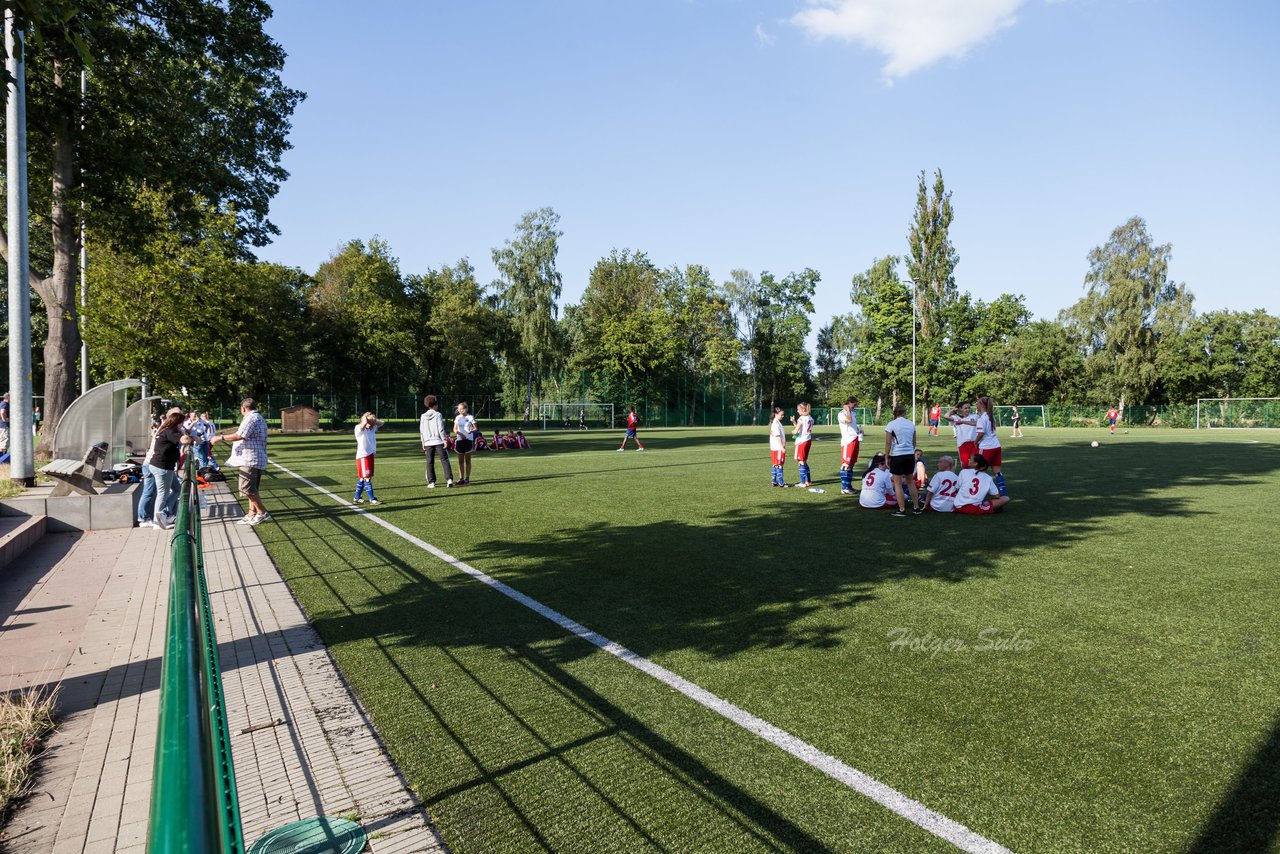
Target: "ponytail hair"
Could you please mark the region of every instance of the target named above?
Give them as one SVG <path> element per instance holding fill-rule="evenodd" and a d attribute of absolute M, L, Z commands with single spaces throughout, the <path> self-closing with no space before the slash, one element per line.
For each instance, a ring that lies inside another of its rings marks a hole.
<path fill-rule="evenodd" d="M 970 457 L 970 467 L 977 471 L 981 472 L 986 471 L 989 467 L 989 462 L 980 452 Z"/>

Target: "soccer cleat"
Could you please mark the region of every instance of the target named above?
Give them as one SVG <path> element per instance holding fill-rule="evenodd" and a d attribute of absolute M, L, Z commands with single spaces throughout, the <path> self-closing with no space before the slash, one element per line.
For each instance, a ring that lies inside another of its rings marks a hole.
<path fill-rule="evenodd" d="M 369 504 L 374 506 L 381 505 L 383 502 L 375 498 L 369 500 Z"/>
<path fill-rule="evenodd" d="M 451 479 L 449 480 L 448 480 L 446 484 L 446 488 L 451 488 L 455 486 L 455 482 Z"/>
<path fill-rule="evenodd" d="M 852 489 L 842 488 L 841 490 L 841 494 L 846 495 L 851 495 L 855 494 Z"/>
<path fill-rule="evenodd" d="M 365 503 L 365 499 L 361 497 L 357 497 L 353 499 L 353 504 L 361 504 Z"/>

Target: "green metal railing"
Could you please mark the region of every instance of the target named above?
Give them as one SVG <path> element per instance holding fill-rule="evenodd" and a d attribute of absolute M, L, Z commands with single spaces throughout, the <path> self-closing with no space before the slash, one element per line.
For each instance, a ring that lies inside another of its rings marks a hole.
<path fill-rule="evenodd" d="M 188 457 L 184 471 L 176 521 L 172 533 L 172 567 L 161 688 L 159 728 L 151 799 L 148 852 L 241 854 L 244 850 L 215 636 L 203 566 L 199 500 L 193 460 Z"/>

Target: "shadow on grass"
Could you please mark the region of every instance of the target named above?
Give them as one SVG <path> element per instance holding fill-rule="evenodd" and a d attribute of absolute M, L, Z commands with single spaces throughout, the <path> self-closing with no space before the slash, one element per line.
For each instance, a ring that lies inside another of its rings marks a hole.
<path fill-rule="evenodd" d="M 882 585 L 917 579 L 953 584 L 1000 573 L 1005 556 L 1028 552 L 1051 553 L 1100 534 L 1115 515 L 1191 519 L 1200 514 L 1176 490 L 1200 486 L 1239 491 L 1280 469 L 1280 447 L 1250 446 L 1245 467 L 1237 445 L 1131 441 L 1121 449 L 1092 450 L 1073 445 L 1011 449 L 1007 470 L 1015 500 L 1006 514 L 985 518 L 930 516 L 898 520 L 831 495 L 811 502 L 783 500 L 676 522 L 569 524 L 515 539 L 486 539 L 459 556 L 647 658 L 685 649 L 723 658 L 758 648 L 836 648 L 849 621 L 822 617 L 873 600 Z M 429 803 L 443 803 L 481 786 L 496 793 L 540 847 L 551 847 L 505 781 L 544 761 L 570 769 L 605 807 L 656 846 L 652 828 L 602 790 L 599 773 L 568 766 L 568 755 L 581 744 L 542 731 L 511 703 L 511 694 L 465 658 L 478 650 L 504 653 L 593 716 L 601 737 L 621 739 L 638 755 L 655 764 L 687 791 L 705 795 L 708 768 L 691 752 L 601 696 L 573 673 L 595 648 L 463 577 L 440 582 L 419 569 L 433 559 L 379 544 L 386 537 L 352 514 L 340 514 L 321 496 L 297 489 L 279 516 L 299 524 L 262 532 L 292 583 L 326 590 L 303 600 L 337 603 L 312 617 L 330 645 L 372 641 L 420 711 L 446 732 L 470 768 L 425 788 Z M 1280 827 L 1280 727 L 1276 728 L 1203 830 L 1195 851 L 1252 850 L 1274 844 Z M 433 650 L 442 671 L 463 679 L 542 749 L 498 762 L 488 758 L 420 686 L 426 675 L 402 662 L 413 650 Z M 790 847 L 822 848 L 802 829 L 743 789 L 717 777 L 714 807 L 720 816 L 733 816 Z M 352 592 L 373 574 L 396 579 L 382 588 Z M 1018 456 L 1035 456 L 1027 479 L 1019 479 Z M 430 527 L 410 531 L 430 539 Z M 280 560 L 281 548 L 299 559 Z M 422 766 L 400 755 L 406 768 Z"/>

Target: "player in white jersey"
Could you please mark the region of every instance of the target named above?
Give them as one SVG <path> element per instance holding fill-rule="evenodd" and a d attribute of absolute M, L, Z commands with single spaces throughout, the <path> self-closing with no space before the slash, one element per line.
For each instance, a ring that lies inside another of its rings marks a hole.
<path fill-rule="evenodd" d="M 997 436 L 994 420 L 994 406 L 990 397 L 979 397 L 977 401 L 978 415 L 976 428 L 978 452 L 987 460 L 994 481 L 1001 495 L 1007 495 L 1007 490 L 1002 471 L 1002 446 Z"/>
<path fill-rule="evenodd" d="M 954 459 L 948 455 L 943 455 L 938 460 L 938 470 L 928 485 L 926 496 L 926 508 L 934 511 L 946 513 L 952 512 L 954 504 L 958 491 L 958 477 L 954 469 Z"/>
<path fill-rule="evenodd" d="M 357 474 L 357 483 L 353 503 L 358 504 L 365 503 L 364 495 L 367 490 L 368 502 L 373 506 L 381 503 L 375 496 L 372 483 L 376 450 L 376 432 L 385 423 L 370 412 L 365 412 L 354 429 L 354 433 L 357 444 L 356 462 Z"/>
<path fill-rule="evenodd" d="M 859 498 L 859 506 L 869 509 L 893 509 L 898 506 L 893 486 L 893 479 L 888 467 L 887 458 L 882 454 L 875 454 L 872 459 L 868 468 L 863 477 Z"/>
<path fill-rule="evenodd" d="M 1001 495 L 988 471 L 989 465 L 981 453 L 974 455 L 970 462 L 970 466 L 961 471 L 958 480 L 958 490 L 954 503 L 954 512 L 963 514 L 982 515 L 995 513 L 1006 505 L 1010 500 L 1008 496 Z"/>
<path fill-rule="evenodd" d="M 954 429 L 961 469 L 968 467 L 970 458 L 978 451 L 976 439 L 976 419 L 972 413 L 970 403 L 964 402 L 953 408 L 948 412 L 947 417 Z"/>
<path fill-rule="evenodd" d="M 792 420 L 794 427 L 793 439 L 795 446 L 794 454 L 799 470 L 800 488 L 812 486 L 808 458 L 812 440 L 812 430 L 814 421 L 811 415 L 811 406 L 807 403 L 799 403 L 797 407 L 798 417 Z"/>
<path fill-rule="evenodd" d="M 860 433 L 855 410 L 858 400 L 850 395 L 846 400 L 838 416 L 841 439 L 841 460 L 840 477 L 842 494 L 853 495 L 852 482 L 852 470 L 857 461 L 860 443 Z"/>
<path fill-rule="evenodd" d="M 769 428 L 769 439 L 772 467 L 772 487 L 786 487 L 783 477 L 783 468 L 785 461 L 785 429 L 782 422 L 783 414 L 783 408 L 775 406 Z"/>

